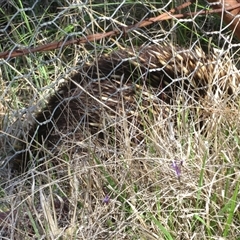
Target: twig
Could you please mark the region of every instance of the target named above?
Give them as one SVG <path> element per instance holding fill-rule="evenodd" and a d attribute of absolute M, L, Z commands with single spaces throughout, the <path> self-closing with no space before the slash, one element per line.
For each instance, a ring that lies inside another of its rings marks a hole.
<path fill-rule="evenodd" d="M 189 1 L 173 9 L 166 13 L 164 13 L 156 17 L 150 18 L 142 21 L 136 24 L 125 27 L 123 27 L 121 31 L 119 30 L 114 30 L 109 32 L 93 34 L 83 38 L 74 39 L 74 40 L 54 42 L 33 48 L 28 48 L 15 50 L 11 51 L 7 51 L 0 53 L 0 58 L 8 59 L 29 54 L 31 53 L 48 51 L 57 49 L 68 46 L 74 44 L 83 44 L 94 41 L 109 37 L 112 37 L 121 34 L 122 32 L 127 33 L 136 29 L 137 28 L 141 28 L 153 24 L 153 23 L 171 19 L 173 18 L 178 19 L 198 15 L 205 15 L 213 13 L 219 13 L 223 11 L 223 8 L 211 10 L 203 10 L 196 12 L 185 13 L 179 14 L 172 14 L 178 11 L 183 9 L 192 4 L 193 3 Z M 235 9 L 240 8 L 240 3 L 224 9 L 224 11 L 230 11 Z"/>

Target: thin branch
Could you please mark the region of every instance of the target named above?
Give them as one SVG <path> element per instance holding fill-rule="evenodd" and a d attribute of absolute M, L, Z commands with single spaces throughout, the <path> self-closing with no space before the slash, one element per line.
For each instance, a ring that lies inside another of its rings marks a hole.
<path fill-rule="evenodd" d="M 96 41 L 104 38 L 111 37 L 125 33 L 125 34 L 136 29 L 136 28 L 140 28 L 148 26 L 156 22 L 172 19 L 172 18 L 179 19 L 188 17 L 192 17 L 198 15 L 206 15 L 214 13 L 222 13 L 223 9 L 222 7 L 217 9 L 209 10 L 203 10 L 196 12 L 185 13 L 177 14 L 173 14 L 178 11 L 184 9 L 192 4 L 191 0 L 173 9 L 166 13 L 164 13 L 156 17 L 150 18 L 142 21 L 136 24 L 125 27 L 122 27 L 122 30 L 115 30 L 108 32 L 104 33 L 100 33 L 89 35 L 86 37 L 75 39 L 74 40 L 54 42 L 36 47 L 32 48 L 28 48 L 9 51 L 7 51 L 0 53 L 0 58 L 8 59 L 29 54 L 37 52 L 41 52 L 53 50 L 75 44 L 83 44 Z M 239 3 L 232 6 L 224 8 L 224 11 L 232 11 L 238 9 L 240 12 L 240 3 Z M 236 29 L 235 33 L 238 31 Z M 239 33 L 240 35 L 240 30 Z"/>

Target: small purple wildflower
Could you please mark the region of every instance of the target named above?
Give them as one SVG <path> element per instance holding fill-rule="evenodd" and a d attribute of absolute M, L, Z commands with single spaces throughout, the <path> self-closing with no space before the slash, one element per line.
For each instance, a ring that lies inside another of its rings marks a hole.
<path fill-rule="evenodd" d="M 172 163 L 172 168 L 173 168 L 175 172 L 177 177 L 178 177 L 178 178 L 180 182 L 181 170 L 181 166 L 183 165 L 183 161 L 181 160 L 179 165 L 177 162 L 177 160 L 174 160 Z"/>
<path fill-rule="evenodd" d="M 109 204 L 110 200 L 110 197 L 107 195 L 106 195 L 103 200 L 103 204 Z"/>

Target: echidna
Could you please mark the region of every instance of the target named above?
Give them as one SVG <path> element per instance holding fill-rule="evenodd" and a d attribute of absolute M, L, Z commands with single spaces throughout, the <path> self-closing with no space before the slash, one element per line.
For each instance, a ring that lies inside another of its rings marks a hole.
<path fill-rule="evenodd" d="M 28 130 L 20 136 L 11 136 L 13 140 L 20 137 L 20 142 L 17 144 L 10 140 L 9 133 L 7 142 L 11 144 L 11 149 L 2 160 L 3 166 L 10 162 L 16 167 L 19 162 L 25 164 L 29 159 L 34 160 L 50 158 L 64 151 L 80 152 L 90 148 L 94 151 L 94 147 L 86 139 L 97 139 L 97 142 L 111 143 L 111 134 L 116 140 L 118 135 L 123 134 L 119 123 L 124 122 L 131 133 L 130 142 L 136 144 L 143 139 L 144 131 L 148 120 L 144 121 L 145 117 L 152 115 L 156 117 L 161 114 L 167 117 L 169 113 L 168 104 L 174 104 L 179 100 L 188 104 L 201 103 L 207 98 L 215 96 L 237 94 L 240 77 L 238 71 L 227 58 L 220 60 L 217 54 L 207 55 L 199 48 L 187 50 L 167 44 L 156 44 L 130 49 L 120 50 L 99 58 L 91 65 L 86 64 L 61 85 L 57 91 L 50 98 L 46 107 L 34 115 Z"/>

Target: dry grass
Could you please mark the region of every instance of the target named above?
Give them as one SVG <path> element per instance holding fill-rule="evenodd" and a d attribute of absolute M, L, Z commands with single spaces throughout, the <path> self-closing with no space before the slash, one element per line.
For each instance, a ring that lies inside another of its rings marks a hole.
<path fill-rule="evenodd" d="M 149 114 L 143 114 L 137 97 L 136 104 L 139 108 L 139 116 L 128 122 L 123 111 L 120 118 L 112 122 L 111 128 L 105 128 L 105 139 L 100 141 L 86 129 L 82 133 L 81 140 L 64 138 L 65 144 L 60 145 L 58 154 L 52 154 L 46 149 L 46 160 L 34 163 L 26 173 L 16 176 L 7 169 L 1 171 L 0 235 L 2 239 L 156 239 L 240 239 L 240 219 L 239 208 L 240 197 L 239 182 L 240 174 L 239 165 L 240 151 L 239 101 L 221 98 L 216 102 L 210 100 L 205 105 L 179 104 L 168 105 L 159 101 L 159 112 L 152 114 L 155 103 L 149 104 Z M 88 62 L 104 52 L 108 52 L 120 44 L 129 45 L 157 39 L 154 29 L 150 31 L 136 31 L 123 40 L 119 39 L 103 40 L 100 44 L 85 48 L 75 46 L 57 52 L 43 53 L 13 60 L 0 61 L 2 73 L 0 86 L 4 85 L 4 91 L 0 90 L 0 117 L 5 113 L 3 125 L 0 132 L 1 137 L 5 137 L 4 132 L 16 119 L 25 117 L 24 111 L 16 111 L 16 109 L 32 110 L 24 107 L 45 99 L 46 93 L 52 90 L 69 72 L 74 71 L 74 66 Z M 62 35 L 71 36 L 87 35 L 88 31 L 93 32 L 115 27 L 115 19 L 127 23 L 135 10 L 134 4 L 129 0 L 120 13 L 131 7 L 128 13 L 119 17 L 113 14 L 116 8 L 110 4 L 80 5 L 75 8 L 63 5 L 58 8 L 60 12 L 54 14 L 55 8 L 50 8 L 38 15 L 37 9 L 31 21 L 21 12 L 16 17 L 20 26 L 13 22 L 10 36 L 17 42 L 27 46 L 33 42 L 37 45 L 45 41 L 59 40 Z M 204 115 L 206 134 L 200 134 L 199 125 Z M 30 28 L 39 30 L 28 35 L 22 27 L 29 24 Z M 130 140 L 140 132 L 144 137 L 139 143 Z M 147 0 L 145 5 L 155 14 L 156 8 Z M 7 147 L 6 142 L 1 147 L 1 158 Z M 91 20 L 101 16 L 105 21 L 96 22 Z M 40 24 L 49 21 L 51 30 Z M 145 15 L 137 10 L 137 16 L 141 19 Z M 142 121 L 143 128 L 138 128 L 137 121 Z M 109 115 L 103 112 L 103 119 L 109 119 Z M 181 168 L 181 175 L 177 174 L 176 167 Z M 76 152 L 76 147 L 85 150 Z M 103 16 L 112 16 L 110 20 Z M 149 90 L 149 96 L 155 95 Z M 80 25 L 75 25 L 74 19 Z M 58 14 L 57 21 L 53 21 Z M 33 25 L 38 21 L 39 25 Z M 58 28 L 54 29 L 54 23 Z"/>
<path fill-rule="evenodd" d="M 69 146 L 69 142 L 63 145 L 59 155 L 53 156 L 39 166 L 31 168 L 28 173 L 5 182 L 3 199 L 4 205 L 1 224 L 2 236 L 14 236 L 14 239 L 62 239 L 70 238 L 75 239 L 215 239 L 225 235 L 234 239 L 239 233 L 239 136 L 238 116 L 226 109 L 218 109 L 218 120 L 217 125 L 215 117 L 209 117 L 209 124 L 213 126 L 206 136 L 200 135 L 196 128 L 195 122 L 187 120 L 185 114 L 189 109 L 178 106 L 169 106 L 177 113 L 167 118 L 145 116 L 141 119 L 146 126 L 143 133 L 145 137 L 140 144 L 132 144 L 129 140 L 135 132 L 124 119 L 116 123 L 117 128 L 110 128 L 121 132 L 121 134 L 111 131 L 107 143 L 97 143 L 93 136 L 87 138 L 80 142 L 71 142 L 76 146 L 87 146 L 88 151 L 77 153 L 69 153 L 64 146 Z M 176 172 L 172 165 L 174 160 L 179 167 L 182 159 L 181 175 L 177 176 Z M 170 122 L 177 118 L 186 119 L 180 122 L 172 129 Z M 53 159 L 57 159 L 60 165 L 52 165 Z"/>

